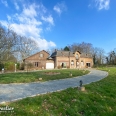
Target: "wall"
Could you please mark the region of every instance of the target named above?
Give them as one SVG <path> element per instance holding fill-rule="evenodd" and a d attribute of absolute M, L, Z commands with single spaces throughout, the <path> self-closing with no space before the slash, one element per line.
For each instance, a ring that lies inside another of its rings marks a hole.
<path fill-rule="evenodd" d="M 93 58 L 80 58 L 80 64 L 82 60 L 84 63 L 83 67 L 82 65 L 81 68 L 85 68 L 86 67 L 87 69 L 86 63 L 90 63 L 90 67 L 94 66 L 93 65 Z"/>
<path fill-rule="evenodd" d="M 37 53 L 25 59 L 24 62 L 27 64 L 31 63 L 33 65 L 29 68 L 33 69 L 37 69 L 35 70 L 40 69 L 44 68 L 45 70 L 46 65 L 46 61 L 49 56 L 49 54 L 43 50 L 43 51 Z M 43 54 L 43 57 L 40 57 L 40 54 Z M 26 67 L 27 67 L 27 66 L 26 65 Z"/>

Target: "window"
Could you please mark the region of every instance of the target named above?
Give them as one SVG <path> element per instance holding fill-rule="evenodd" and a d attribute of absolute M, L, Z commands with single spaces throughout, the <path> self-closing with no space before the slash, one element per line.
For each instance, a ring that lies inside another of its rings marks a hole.
<path fill-rule="evenodd" d="M 36 66 L 38 67 L 38 62 L 36 62 Z"/>
<path fill-rule="evenodd" d="M 43 57 L 43 54 L 40 54 L 40 57 Z"/>
<path fill-rule="evenodd" d="M 76 55 L 76 59 L 80 58 L 79 57 L 77 53 Z"/>
<path fill-rule="evenodd" d="M 72 67 L 74 65 L 74 61 L 72 59 L 71 64 Z"/>
<path fill-rule="evenodd" d="M 62 68 L 66 68 L 67 64 L 64 62 L 60 63 L 60 64 Z"/>
<path fill-rule="evenodd" d="M 85 65 L 84 64 L 83 60 L 82 62 L 81 60 L 81 66 Z"/>
<path fill-rule="evenodd" d="M 90 63 L 86 63 L 86 66 L 89 67 L 92 65 Z"/>
<path fill-rule="evenodd" d="M 77 66 L 79 66 L 79 62 L 77 62 Z"/>
<path fill-rule="evenodd" d="M 38 67 L 38 64 L 40 63 L 36 62 L 34 63 L 35 67 Z"/>

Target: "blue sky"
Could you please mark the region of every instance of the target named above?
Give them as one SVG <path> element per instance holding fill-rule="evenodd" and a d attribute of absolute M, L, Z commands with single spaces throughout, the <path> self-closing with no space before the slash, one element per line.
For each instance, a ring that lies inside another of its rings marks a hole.
<path fill-rule="evenodd" d="M 106 52 L 108 52 L 116 48 L 116 6 L 116 0 L 62 0 L 29 0 L 0 0 L 0 21 L 3 26 L 8 27 L 8 23 L 14 31 L 19 34 L 24 36 L 29 37 L 35 40 L 40 48 L 40 49 L 44 49 L 47 50 L 53 48 L 62 48 L 68 45 L 75 43 L 79 43 L 84 42 L 91 43 L 95 47 L 103 48 Z"/>

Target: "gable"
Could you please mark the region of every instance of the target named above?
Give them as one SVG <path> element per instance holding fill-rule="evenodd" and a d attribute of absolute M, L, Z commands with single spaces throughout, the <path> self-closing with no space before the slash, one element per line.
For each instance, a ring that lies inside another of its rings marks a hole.
<path fill-rule="evenodd" d="M 44 50 L 41 51 L 28 57 L 23 60 L 37 59 L 45 59 L 49 57 L 49 53 Z"/>
<path fill-rule="evenodd" d="M 79 51 L 76 51 L 74 54 L 75 58 L 78 59 L 80 58 L 81 54 Z"/>

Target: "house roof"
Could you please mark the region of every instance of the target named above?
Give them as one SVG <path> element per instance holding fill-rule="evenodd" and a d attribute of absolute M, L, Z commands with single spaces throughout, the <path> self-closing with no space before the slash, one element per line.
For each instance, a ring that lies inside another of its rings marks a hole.
<path fill-rule="evenodd" d="M 50 56 L 46 59 L 50 60 L 54 59 Z"/>
<path fill-rule="evenodd" d="M 41 51 L 36 53 L 23 59 L 24 60 L 37 54 L 43 51 L 50 55 L 47 51 L 43 50 Z"/>
<path fill-rule="evenodd" d="M 56 57 L 63 56 L 67 56 L 65 57 L 72 56 L 73 57 L 74 56 L 73 52 L 67 51 L 57 50 L 59 51 L 54 51 L 56 52 L 52 53 L 51 57 L 53 57 L 58 56 Z"/>
<path fill-rule="evenodd" d="M 65 51 L 60 50 L 53 52 L 51 56 L 52 58 L 57 56 L 58 57 L 63 56 L 70 57 L 68 56 L 73 57 L 74 57 L 74 53 L 70 51 Z M 86 57 L 91 58 L 93 56 L 91 54 L 81 53 L 78 51 L 76 51 L 80 53 L 80 57 Z"/>
<path fill-rule="evenodd" d="M 90 54 L 82 53 L 81 52 L 80 57 L 83 57 L 92 58 L 92 55 Z"/>

